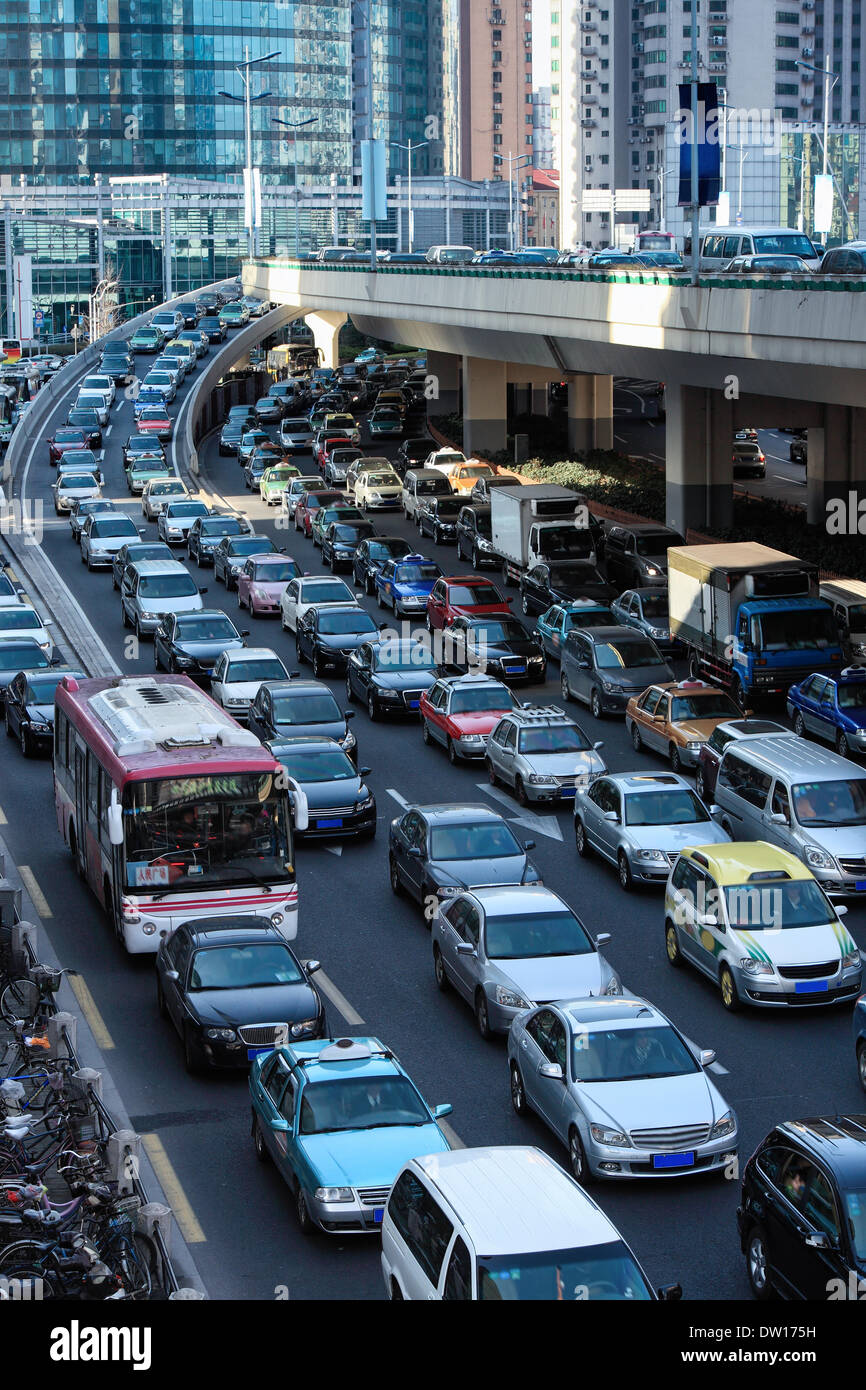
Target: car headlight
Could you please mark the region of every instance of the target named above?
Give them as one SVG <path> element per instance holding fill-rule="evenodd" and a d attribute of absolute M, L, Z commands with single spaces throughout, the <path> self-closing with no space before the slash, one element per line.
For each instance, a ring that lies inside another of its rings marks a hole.
<path fill-rule="evenodd" d="M 590 1124 L 590 1133 L 593 1140 L 598 1143 L 608 1147 L 629 1147 L 631 1142 L 624 1132 L 602 1125 Z"/>
<path fill-rule="evenodd" d="M 315 1189 L 314 1196 L 316 1200 L 326 1203 L 351 1202 L 354 1198 L 354 1194 L 352 1189 L 347 1187 L 319 1187 Z"/>
<path fill-rule="evenodd" d="M 685 746 L 687 750 L 692 753 L 699 753 L 701 749 L 701 742 L 693 740 L 687 742 Z"/>
<path fill-rule="evenodd" d="M 866 736 L 866 728 L 859 728 L 854 732 L 859 736 Z"/>
<path fill-rule="evenodd" d="M 180 667 L 188 667 L 194 665 L 194 659 L 187 656 L 175 655 L 175 662 Z"/>
<path fill-rule="evenodd" d="M 816 846 L 807 846 L 804 852 L 806 862 L 808 866 L 824 869 L 832 869 L 836 868 L 834 859 L 826 852 L 822 849 Z"/>
<path fill-rule="evenodd" d="M 668 640 L 670 634 L 668 629 L 654 628 L 649 631 L 651 631 L 651 635 L 654 639 L 663 641 Z"/>
<path fill-rule="evenodd" d="M 860 950 L 855 947 L 855 949 L 845 954 L 842 959 L 842 966 L 843 970 L 859 969 L 861 964 Z"/>
<path fill-rule="evenodd" d="M 604 689 L 609 692 L 619 693 L 623 691 L 623 686 L 620 684 L 610 682 L 603 678 L 601 682 Z"/>
<path fill-rule="evenodd" d="M 209 1028 L 205 1030 L 205 1034 L 208 1039 L 226 1041 L 232 1041 L 236 1040 L 236 1032 L 233 1028 L 223 1027 L 217 1027 L 215 1028 Z"/>
<path fill-rule="evenodd" d="M 401 699 L 401 695 L 399 691 L 385 689 L 378 692 L 379 698 L 383 700 L 398 701 Z"/>
<path fill-rule="evenodd" d="M 736 1121 L 733 1112 L 729 1110 L 712 1126 L 709 1138 L 712 1140 L 727 1136 L 735 1132 L 736 1126 Z"/>
<path fill-rule="evenodd" d="M 642 860 L 653 862 L 659 862 L 666 861 L 666 857 L 663 852 L 657 849 L 642 849 L 637 852 L 637 857 Z"/>
<path fill-rule="evenodd" d="M 530 784 L 537 785 L 556 785 L 556 777 L 534 773 L 528 775 L 527 780 Z"/>
<path fill-rule="evenodd" d="M 649 576 L 659 576 L 662 572 L 657 566 L 651 565 L 646 565 L 646 574 Z"/>
<path fill-rule="evenodd" d="M 618 976 L 612 975 L 603 992 L 604 996 L 618 996 L 622 994 L 622 986 Z"/>
<path fill-rule="evenodd" d="M 356 739 L 351 730 L 347 730 L 343 737 L 340 740 L 341 747 L 346 751 L 355 747 L 356 743 Z"/>
<path fill-rule="evenodd" d="M 355 803 L 355 810 L 358 811 L 370 808 L 374 803 L 374 797 L 373 793 L 368 793 L 367 797 Z"/>
<path fill-rule="evenodd" d="M 497 1005 L 519 1009 L 527 1009 L 531 1007 L 530 1003 L 519 993 L 501 986 L 497 986 L 495 992 L 495 998 Z"/>
<path fill-rule="evenodd" d="M 740 959 L 738 963 L 741 969 L 745 972 L 754 975 L 771 976 L 775 974 L 775 970 L 772 964 L 748 957 Z"/>
<path fill-rule="evenodd" d="M 314 1017 L 309 1019 L 297 1022 L 291 1025 L 290 1030 L 291 1036 L 297 1038 L 314 1031 L 318 1024 L 318 1018 Z"/>

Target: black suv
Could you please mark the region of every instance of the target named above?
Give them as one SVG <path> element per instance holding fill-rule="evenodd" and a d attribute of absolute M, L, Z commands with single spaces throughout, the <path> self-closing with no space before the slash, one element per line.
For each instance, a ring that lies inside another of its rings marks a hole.
<path fill-rule="evenodd" d="M 664 587 L 667 583 L 667 549 L 672 546 L 682 546 L 684 541 L 681 535 L 669 528 L 652 523 L 643 523 L 630 526 L 613 525 L 608 529 L 605 541 L 605 563 L 609 580 L 618 586 L 620 592 L 630 588 Z"/>
<path fill-rule="evenodd" d="M 761 1143 L 746 1165 L 737 1219 L 749 1282 L 756 1298 L 766 1300 L 780 1293 L 785 1299 L 811 1301 L 858 1299 L 866 1288 L 866 1114 L 811 1118 L 778 1124 Z"/>

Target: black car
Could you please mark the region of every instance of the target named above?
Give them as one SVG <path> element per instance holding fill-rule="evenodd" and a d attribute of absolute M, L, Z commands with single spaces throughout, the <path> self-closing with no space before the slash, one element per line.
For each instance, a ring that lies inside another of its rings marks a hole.
<path fill-rule="evenodd" d="M 355 521 L 351 522 L 331 522 L 322 536 L 321 550 L 323 563 L 335 574 L 339 568 L 351 569 L 356 551 L 362 541 L 368 540 L 376 535 L 375 525 L 368 521 Z"/>
<path fill-rule="evenodd" d="M 778 1294 L 789 1300 L 822 1302 L 861 1298 L 866 1276 L 866 1114 L 810 1118 L 778 1124 L 761 1143 L 746 1164 L 737 1219 L 748 1279 L 756 1299 L 767 1300 Z"/>
<path fill-rule="evenodd" d="M 122 457 L 124 469 L 129 464 L 133 457 L 144 454 L 149 455 L 156 454 L 164 458 L 165 454 L 162 444 L 151 434 L 134 434 L 127 437 L 122 447 Z"/>
<path fill-rule="evenodd" d="M 268 742 L 268 749 L 300 786 L 307 800 L 308 824 L 304 831 L 295 831 L 296 839 L 335 838 L 373 838 L 376 833 L 376 802 L 373 794 L 363 780 L 371 772 L 369 767 L 356 768 L 346 753 L 332 738 L 306 736 Z"/>
<path fill-rule="evenodd" d="M 245 518 L 228 515 L 211 515 L 196 518 L 187 536 L 187 553 L 190 560 L 195 559 L 200 567 L 213 563 L 214 553 L 222 538 L 229 536 L 249 535 L 253 528 Z M 263 542 L 263 549 L 268 549 L 268 545 Z"/>
<path fill-rule="evenodd" d="M 106 352 L 103 356 L 100 366 L 100 372 L 111 377 L 115 385 L 126 385 L 130 383 L 135 374 L 133 358 L 125 354 L 110 355 Z"/>
<path fill-rule="evenodd" d="M 218 658 L 223 651 L 242 648 L 249 630 L 239 631 L 229 617 L 220 610 L 202 610 L 197 612 L 172 614 L 166 616 L 154 633 L 154 665 L 157 670 L 163 669 L 171 673 L 184 673 L 194 679 L 201 678 L 209 679 Z"/>
<path fill-rule="evenodd" d="M 789 445 L 789 457 L 790 461 L 806 465 L 808 445 L 806 434 L 793 438 Z"/>
<path fill-rule="evenodd" d="M 491 492 L 499 487 L 521 487 L 520 479 L 506 474 L 496 475 L 485 474 L 477 478 L 469 494 L 469 500 L 474 503 L 489 505 Z"/>
<path fill-rule="evenodd" d="M 66 424 L 84 430 L 87 440 L 87 446 L 91 449 L 101 449 L 103 440 L 102 429 L 97 412 L 91 409 L 77 408 L 68 412 Z"/>
<path fill-rule="evenodd" d="M 317 961 L 300 962 L 269 918 L 244 916 L 233 921 L 227 917 L 199 918 L 183 924 L 160 942 L 156 960 L 157 1004 L 161 1016 L 170 1019 L 183 1041 L 186 1070 L 194 1073 L 209 1067 L 247 1067 L 258 1051 L 271 1050 L 277 1042 L 326 1037 L 327 1029 L 324 1003 L 309 978 L 320 967 Z M 193 853 L 191 844 L 178 846 L 178 853 Z M 208 826 L 200 826 L 201 838 L 207 840 Z M 193 822 L 191 835 L 200 830 Z"/>
<path fill-rule="evenodd" d="M 492 545 L 491 509 L 489 505 L 476 504 L 461 506 L 457 521 L 456 536 L 458 558 L 470 560 L 473 570 L 478 570 L 485 565 L 496 568 L 500 567 L 501 561 L 494 553 Z"/>
<path fill-rule="evenodd" d="M 271 742 L 297 736 L 320 736 L 332 738 L 355 760 L 356 756 L 356 741 L 348 726 L 348 721 L 354 718 L 354 711 L 342 712 L 331 690 L 321 682 L 300 679 L 280 682 L 266 682 L 260 688 L 249 709 L 248 727 L 263 742 Z"/>
<path fill-rule="evenodd" d="M 527 632 L 515 617 L 475 617 L 458 616 L 444 632 L 443 665 L 460 672 L 482 670 L 489 676 L 506 681 L 543 682 L 546 677 L 547 657 L 539 635 Z"/>
<path fill-rule="evenodd" d="M 361 541 L 353 557 L 352 570 L 354 581 L 368 595 L 375 594 L 375 576 L 384 564 L 391 560 L 398 560 L 413 552 L 412 546 L 401 537 L 388 537 L 377 536 Z"/>
<path fill-rule="evenodd" d="M 169 546 L 163 541 L 134 540 L 124 545 L 112 556 L 112 571 L 113 589 L 120 589 L 123 574 L 128 564 L 151 560 L 172 560 L 174 557 Z"/>
<path fill-rule="evenodd" d="M 330 672 L 342 672 L 345 668 L 348 657 L 353 650 L 376 635 L 379 630 L 370 615 L 361 606 L 329 604 L 308 609 L 296 625 L 296 652 L 299 661 L 308 660 L 312 663 L 315 678 Z"/>
<path fill-rule="evenodd" d="M 210 344 L 220 343 L 225 340 L 227 333 L 226 328 L 220 324 L 218 316 L 207 313 L 200 321 L 198 326 L 206 335 Z"/>
<path fill-rule="evenodd" d="M 241 535 L 227 535 L 222 537 L 213 552 L 214 579 L 224 582 L 228 591 L 237 588 L 237 579 L 248 557 L 254 554 L 277 553 L 277 548 L 269 537 L 246 533 Z"/>
<path fill-rule="evenodd" d="M 667 585 L 667 550 L 672 546 L 683 546 L 683 537 L 672 529 L 653 523 L 641 523 L 629 526 L 611 525 L 607 531 L 605 545 L 605 566 L 609 580 L 618 586 L 617 594 L 629 588 L 661 587 Z"/>
<path fill-rule="evenodd" d="M 5 701 L 6 692 L 18 673 L 24 672 L 28 674 L 44 671 L 61 664 L 61 658 L 57 655 L 50 657 L 39 645 L 35 638 L 7 638 L 0 641 L 0 700 Z"/>
<path fill-rule="evenodd" d="M 229 419 L 222 428 L 219 443 L 219 452 L 220 456 L 237 454 L 242 439 L 247 430 L 247 421 Z"/>
<path fill-rule="evenodd" d="M 534 841 L 519 842 L 505 819 L 490 808 L 481 804 L 410 805 L 391 823 L 389 833 L 389 875 L 392 891 L 397 894 L 407 891 L 422 904 L 428 922 L 442 900 L 474 886 L 516 885 L 542 882 L 538 872 L 525 853 L 536 845 Z"/>
<path fill-rule="evenodd" d="M 434 496 L 423 496 L 419 501 L 416 516 L 416 521 L 421 535 L 429 535 L 436 544 L 450 543 L 456 540 L 457 523 L 462 507 L 461 499 L 458 495 L 446 496 Z"/>
<path fill-rule="evenodd" d="M 596 567 L 588 562 L 575 561 L 558 564 L 538 564 L 521 576 L 520 583 L 521 606 L 524 614 L 543 613 L 554 603 L 584 598 L 606 603 L 617 597 L 618 591 L 611 583 L 606 582 Z"/>
<path fill-rule="evenodd" d="M 433 685 L 437 677 L 437 668 L 428 643 L 386 637 L 360 645 L 349 656 L 346 667 L 346 694 L 350 702 L 358 699 L 365 702 L 369 717 L 374 721 L 384 715 L 413 714 L 419 710 L 421 694 Z"/>
<path fill-rule="evenodd" d="M 182 314 L 184 318 L 184 328 L 189 329 L 193 329 L 197 327 L 200 319 L 203 315 L 203 307 L 198 302 L 184 301 L 176 306 L 176 311 Z"/>
<path fill-rule="evenodd" d="M 50 751 L 53 739 L 54 723 L 54 696 L 57 685 L 65 675 L 84 680 L 84 672 L 64 666 L 55 666 L 47 671 L 20 671 L 6 688 L 5 711 L 5 724 L 8 737 L 17 738 L 23 755 L 28 758 L 41 751 Z"/>
<path fill-rule="evenodd" d="M 411 437 L 402 441 L 399 448 L 396 452 L 393 462 L 394 469 L 402 476 L 411 468 L 421 466 L 430 453 L 433 441 L 429 438 L 421 437 Z"/>

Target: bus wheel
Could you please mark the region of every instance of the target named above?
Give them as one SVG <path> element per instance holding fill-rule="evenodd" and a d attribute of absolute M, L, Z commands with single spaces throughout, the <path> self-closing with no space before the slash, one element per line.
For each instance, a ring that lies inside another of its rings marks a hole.
<path fill-rule="evenodd" d="M 73 859 L 76 872 L 80 878 L 84 878 L 84 874 L 80 865 L 78 853 L 77 839 L 74 822 L 70 820 L 69 824 L 68 839 L 70 851 Z"/>

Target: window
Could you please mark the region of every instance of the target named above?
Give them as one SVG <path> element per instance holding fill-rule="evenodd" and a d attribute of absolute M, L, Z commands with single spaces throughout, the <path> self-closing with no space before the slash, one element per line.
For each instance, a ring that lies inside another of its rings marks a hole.
<path fill-rule="evenodd" d="M 840 1233 L 839 1219 L 831 1186 L 823 1173 L 816 1169 L 810 1185 L 803 1210 L 805 1215 L 819 1230 L 824 1232 L 831 1240 L 838 1241 Z"/>
<path fill-rule="evenodd" d="M 774 788 L 771 806 L 771 814 L 783 814 L 790 825 L 790 803 L 787 789 L 783 783 L 777 781 Z"/>
<path fill-rule="evenodd" d="M 776 47 L 781 48 L 797 48 L 800 42 L 799 35 L 776 35 Z"/>
<path fill-rule="evenodd" d="M 472 1285 L 472 1268 L 470 1254 L 463 1240 L 458 1236 L 455 1240 L 448 1266 L 443 1291 L 443 1301 L 466 1301 L 471 1299 Z"/>
<path fill-rule="evenodd" d="M 288 1076 L 288 1070 L 282 1058 L 276 1055 L 273 1065 L 264 1082 L 265 1089 L 275 1106 L 278 1110 Z"/>
<path fill-rule="evenodd" d="M 58 710 L 56 715 L 54 736 L 55 760 L 59 765 L 65 768 L 69 767 L 68 733 L 69 727 L 66 714 Z"/>
<path fill-rule="evenodd" d="M 100 766 L 92 753 L 88 752 L 87 759 L 87 802 L 92 819 L 98 821 L 99 815 L 99 780 Z"/>
<path fill-rule="evenodd" d="M 289 1076 L 287 1085 L 281 1101 L 278 1108 L 282 1117 L 291 1124 L 294 1119 L 297 1094 L 297 1085 L 293 1077 Z"/>
<path fill-rule="evenodd" d="M 771 782 L 771 777 L 748 763 L 739 755 L 728 753 L 723 760 L 719 772 L 719 785 L 726 788 L 760 810 L 765 806 Z"/>
<path fill-rule="evenodd" d="M 453 1233 L 453 1227 L 432 1196 L 414 1173 L 408 1171 L 401 1176 L 393 1188 L 388 1203 L 388 1214 L 403 1240 L 432 1284 L 437 1285 L 445 1253 Z"/>

